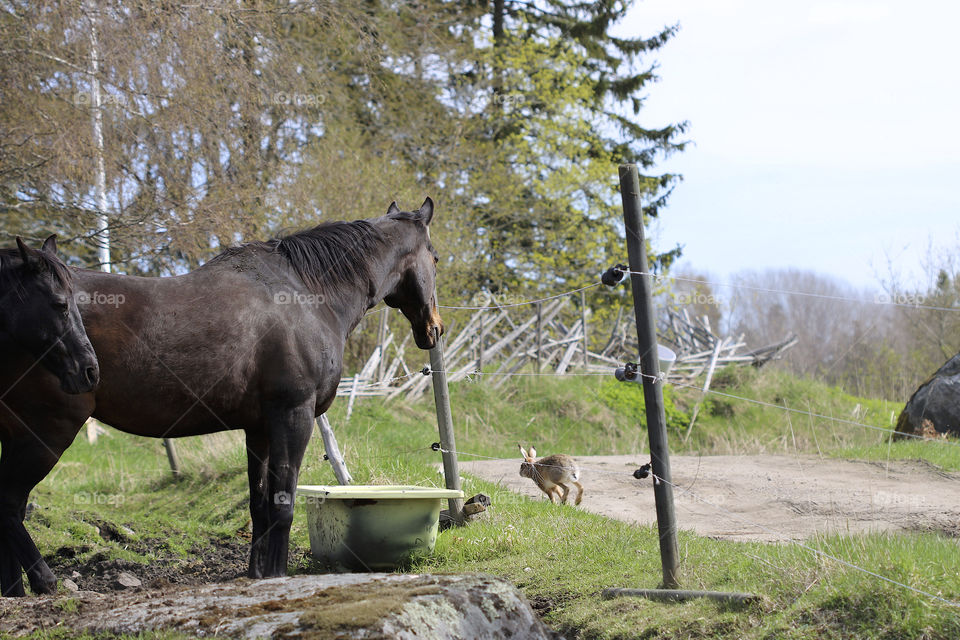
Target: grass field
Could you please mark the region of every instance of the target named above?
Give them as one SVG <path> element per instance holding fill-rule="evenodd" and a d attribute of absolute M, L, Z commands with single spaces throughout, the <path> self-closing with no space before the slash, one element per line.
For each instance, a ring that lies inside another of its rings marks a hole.
<path fill-rule="evenodd" d="M 739 607 L 702 601 L 668 605 L 633 599 L 601 600 L 604 587 L 657 587 L 661 568 L 654 529 L 620 523 L 575 508 L 519 498 L 494 485 L 467 477 L 465 491 L 490 494 L 493 504 L 484 520 L 440 535 L 435 555 L 420 562 L 412 571 L 496 573 L 516 582 L 552 625 L 570 638 L 960 638 L 960 610 L 854 570 L 795 545 L 717 541 L 681 531 L 682 581 L 684 588 L 747 591 L 763 595 L 760 603 Z M 112 432 L 93 446 L 80 437 L 32 497 L 40 506 L 27 524 L 44 555 L 71 556 L 77 563 L 99 556 L 140 563 L 187 564 L 225 541 L 245 543 L 247 532 L 245 458 L 240 434 L 223 434 L 179 441 L 186 477 L 172 480 L 160 442 Z M 667 389 L 668 419 L 672 451 L 705 454 L 811 453 L 874 460 L 924 459 L 944 470 L 960 471 L 960 447 L 940 442 L 889 442 L 885 432 L 785 411 L 780 406 L 889 429 L 901 404 L 852 397 L 837 389 L 776 373 L 738 369 L 718 374 L 714 389 L 778 406 L 765 406 L 714 394 L 707 399 L 688 442 L 681 442 L 698 392 L 691 389 Z M 451 388 L 458 448 L 463 454 L 516 458 L 517 441 L 577 455 L 635 453 L 647 450 L 640 388 L 599 377 L 576 378 L 517 378 L 500 390 L 487 383 L 463 382 Z M 343 417 L 345 402 L 339 400 L 329 416 L 356 482 L 443 485 L 435 465 L 441 458 L 429 448 L 438 436 L 430 397 L 412 404 L 374 399 L 359 402 L 349 423 Z M 921 532 L 897 535 L 831 536 L 808 542 L 825 553 L 952 601 L 960 600 L 960 543 L 941 534 Z M 317 437 L 309 446 L 300 483 L 335 483 Z M 303 513 L 299 513 L 293 528 L 292 571 L 311 571 Z M 103 532 L 126 531 L 115 540 Z"/>

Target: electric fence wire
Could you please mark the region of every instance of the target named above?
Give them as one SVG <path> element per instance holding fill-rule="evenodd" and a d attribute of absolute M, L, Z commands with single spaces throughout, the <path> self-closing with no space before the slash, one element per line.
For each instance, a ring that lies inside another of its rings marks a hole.
<path fill-rule="evenodd" d="M 906 438 L 911 438 L 933 443 L 944 444 L 952 446 L 960 446 L 960 442 L 947 439 L 934 439 L 918 434 L 900 432 L 893 429 L 872 425 L 856 421 L 798 409 L 786 406 L 709 389 L 705 391 L 702 387 L 666 380 L 662 373 L 660 377 L 636 372 L 638 376 L 654 381 L 658 380 L 675 387 L 691 389 L 699 393 L 705 393 L 776 409 L 786 412 L 882 432 Z M 470 376 L 545 376 L 561 377 L 611 376 L 611 373 L 593 372 L 558 373 L 554 372 L 487 372 L 475 371 L 468 374 Z"/>
<path fill-rule="evenodd" d="M 759 529 L 769 534 L 774 535 L 787 541 L 814 554 L 837 562 L 847 567 L 929 598 L 933 599 L 952 607 L 960 608 L 960 602 L 951 600 L 922 589 L 911 586 L 870 570 L 806 544 L 802 541 L 791 538 L 786 534 L 754 522 L 706 499 L 687 489 L 686 494 L 698 501 L 712 508 L 721 514 L 729 518 Z M 683 488 L 674 483 L 661 478 L 655 478 L 677 490 Z"/>
<path fill-rule="evenodd" d="M 625 274 L 648 276 L 652 278 L 658 283 L 665 279 L 739 289 L 767 293 L 791 295 L 863 304 L 872 304 L 917 309 L 940 311 L 960 312 L 960 307 L 944 307 L 925 305 L 920 303 L 900 302 L 892 298 L 888 300 L 876 299 L 872 301 L 858 298 L 792 290 L 784 290 L 733 283 L 724 283 L 648 272 L 634 271 L 627 269 L 617 269 Z"/>
<path fill-rule="evenodd" d="M 909 585 L 875 572 L 816 548 L 802 541 L 791 538 L 788 534 L 747 519 L 720 505 L 715 504 L 692 491 L 692 484 L 687 488 L 658 476 L 651 473 L 654 483 L 663 483 L 678 491 L 678 495 L 688 495 L 699 502 L 711 508 L 726 517 L 774 536 L 778 539 L 795 545 L 818 556 L 834 561 L 854 570 L 937 601 L 952 607 L 960 607 L 960 603 L 919 588 Z M 516 461 L 516 458 L 507 458 L 490 456 L 457 450 L 445 449 L 435 443 L 432 450 L 491 461 Z M 601 474 L 613 475 L 622 477 L 630 474 L 622 471 L 614 471 L 577 464 L 579 469 Z M 537 463 L 539 468 L 565 468 L 559 465 L 545 465 Z"/>
<path fill-rule="evenodd" d="M 493 310 L 512 307 L 516 307 L 536 304 L 570 295 L 594 288 L 599 287 L 601 283 L 596 281 L 595 283 L 561 293 L 537 299 L 505 304 L 494 304 L 483 306 L 459 306 L 437 305 L 438 308 L 456 310 Z"/>

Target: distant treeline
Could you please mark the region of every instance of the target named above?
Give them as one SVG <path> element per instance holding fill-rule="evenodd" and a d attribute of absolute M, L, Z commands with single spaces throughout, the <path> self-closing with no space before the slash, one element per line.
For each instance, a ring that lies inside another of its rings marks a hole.
<path fill-rule="evenodd" d="M 794 373 L 838 385 L 850 394 L 906 401 L 916 388 L 948 359 L 960 351 L 960 244 L 930 252 L 925 268 L 925 283 L 906 287 L 892 267 L 879 292 L 863 292 L 835 278 L 801 270 L 776 270 L 742 273 L 730 280 L 736 287 L 703 284 L 677 279 L 668 298 L 688 308 L 688 313 L 709 316 L 712 327 L 719 327 L 724 335 L 745 333 L 748 344 L 756 346 L 776 342 L 792 331 L 800 336 L 800 341 L 778 365 Z M 704 273 L 687 272 L 680 275 L 691 280 L 712 280 Z M 797 295 L 783 292 L 805 292 L 815 295 Z"/>

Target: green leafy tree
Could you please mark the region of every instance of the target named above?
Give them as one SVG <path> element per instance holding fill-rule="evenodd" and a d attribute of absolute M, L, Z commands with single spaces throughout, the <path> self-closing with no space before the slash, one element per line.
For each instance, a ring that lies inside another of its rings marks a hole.
<path fill-rule="evenodd" d="M 474 105 L 474 117 L 482 126 L 467 127 L 468 146 L 482 150 L 474 160 L 454 166 L 462 188 L 457 194 L 478 231 L 470 250 L 462 252 L 473 260 L 472 284 L 492 291 L 530 287 L 553 288 L 558 283 L 581 282 L 623 255 L 615 165 L 634 161 L 649 171 L 658 157 L 682 149 L 683 124 L 654 129 L 641 127 L 637 119 L 646 85 L 656 78 L 652 65 L 642 68 L 640 59 L 666 43 L 674 29 L 666 28 L 651 38 L 622 39 L 609 34 L 614 24 L 624 16 L 631 3 L 513 2 L 494 2 L 462 31 L 464 37 L 477 44 L 473 58 L 447 79 L 456 104 Z M 656 216 L 665 202 L 676 176 L 662 175 L 642 178 L 646 216 Z M 666 269 L 679 255 L 679 247 L 665 252 L 650 251 L 653 268 Z"/>

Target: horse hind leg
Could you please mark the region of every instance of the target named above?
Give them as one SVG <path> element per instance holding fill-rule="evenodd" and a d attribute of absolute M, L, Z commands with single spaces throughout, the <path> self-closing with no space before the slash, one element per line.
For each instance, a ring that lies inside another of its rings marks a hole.
<path fill-rule="evenodd" d="M 263 572 L 265 577 L 278 577 L 286 575 L 289 546 L 289 534 L 292 523 L 296 488 L 301 462 L 313 428 L 315 400 L 312 396 L 307 403 L 289 407 L 274 407 L 265 411 L 270 442 L 266 481 L 266 495 L 269 530 Z"/>
<path fill-rule="evenodd" d="M 248 476 L 250 495 L 250 510 L 252 526 L 252 539 L 248 577 L 256 579 L 263 577 L 269 527 L 269 519 L 267 493 L 267 473 L 269 457 L 269 439 L 261 432 L 248 432 L 246 436 L 246 442 L 248 462 Z"/>

